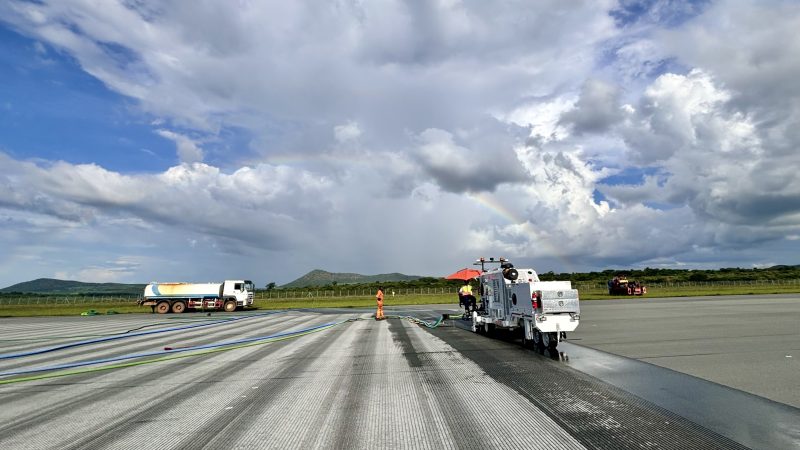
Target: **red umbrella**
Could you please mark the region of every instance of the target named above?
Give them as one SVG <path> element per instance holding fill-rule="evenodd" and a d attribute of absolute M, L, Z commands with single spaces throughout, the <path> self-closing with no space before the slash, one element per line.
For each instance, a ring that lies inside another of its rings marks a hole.
<path fill-rule="evenodd" d="M 445 277 L 445 279 L 452 280 L 468 280 L 479 277 L 481 273 L 481 271 L 473 269 L 465 268 Z"/>

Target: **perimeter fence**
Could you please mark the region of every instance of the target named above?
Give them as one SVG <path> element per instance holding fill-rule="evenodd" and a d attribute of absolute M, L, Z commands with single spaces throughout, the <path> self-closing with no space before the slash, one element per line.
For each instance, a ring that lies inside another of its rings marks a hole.
<path fill-rule="evenodd" d="M 0 296 L 0 306 L 7 305 L 73 305 L 107 303 L 134 303 L 143 297 L 135 295 L 74 296 L 22 295 L 20 296 Z M 377 291 L 370 289 L 310 290 L 286 290 L 279 289 L 270 291 L 262 290 L 257 290 L 255 294 L 255 300 L 262 301 L 293 299 L 344 298 L 353 297 L 373 297 Z M 409 288 L 387 289 L 386 294 L 387 298 L 394 296 L 423 295 L 457 295 L 458 288 Z"/>
<path fill-rule="evenodd" d="M 135 303 L 142 296 L 134 295 L 68 296 L 61 295 L 57 296 L 44 295 L 38 296 L 27 295 L 14 296 L 0 296 L 0 306 L 9 305 L 73 305 L 107 303 Z M 321 289 L 287 290 L 280 289 L 256 291 L 255 300 L 262 301 L 297 299 L 343 298 L 354 297 L 372 297 L 376 294 L 374 289 L 361 288 L 359 289 Z M 658 283 L 642 282 L 649 290 L 658 289 L 687 289 L 723 287 L 764 286 L 800 286 L 800 279 L 787 279 L 784 280 L 711 281 L 702 282 L 698 281 L 666 282 Z M 388 299 L 394 296 L 426 295 L 457 295 L 458 288 L 452 287 L 418 287 L 416 288 L 387 288 L 385 294 Z M 572 285 L 579 290 L 605 290 L 607 286 L 606 282 L 586 283 L 577 282 Z"/>
<path fill-rule="evenodd" d="M 255 298 L 261 300 L 295 299 L 312 298 L 336 298 L 359 297 L 374 297 L 377 291 L 374 289 L 361 288 L 363 289 L 310 290 L 283 290 L 257 291 Z M 457 295 L 459 288 L 443 287 L 420 287 L 416 288 L 397 288 L 395 289 L 387 288 L 384 295 L 388 298 L 394 296 L 425 295 Z"/>

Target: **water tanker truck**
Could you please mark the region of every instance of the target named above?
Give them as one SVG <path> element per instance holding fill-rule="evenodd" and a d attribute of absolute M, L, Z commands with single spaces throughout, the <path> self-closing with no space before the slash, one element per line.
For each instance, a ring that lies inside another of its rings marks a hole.
<path fill-rule="evenodd" d="M 566 332 L 575 330 L 579 324 L 580 314 L 578 290 L 572 288 L 570 281 L 540 281 L 536 272 L 529 268 L 516 269 L 507 259 L 481 258 L 475 264 L 481 266 L 480 284 L 481 288 L 481 307 L 472 313 L 472 332 L 490 334 L 499 329 L 505 329 L 518 334 L 521 338 L 524 346 L 555 349 Z M 486 266 L 494 263 L 500 266 L 488 269 Z"/>
<path fill-rule="evenodd" d="M 178 282 L 164 283 L 152 282 L 145 287 L 143 298 L 139 301 L 139 305 L 151 306 L 156 313 L 165 314 L 169 312 L 182 313 L 188 309 L 221 310 L 232 312 L 240 308 L 253 306 L 255 287 L 253 282 L 248 280 L 227 280 L 221 283 L 188 283 Z"/>

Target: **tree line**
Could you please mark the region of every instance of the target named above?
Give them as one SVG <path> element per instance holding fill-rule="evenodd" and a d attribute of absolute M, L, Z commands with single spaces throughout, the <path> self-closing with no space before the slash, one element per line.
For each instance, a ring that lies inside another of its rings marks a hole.
<path fill-rule="evenodd" d="M 636 280 L 643 284 L 654 283 L 687 282 L 745 281 L 800 279 L 800 266 L 775 266 L 768 268 L 726 268 L 705 270 L 699 269 L 670 269 L 646 267 L 642 269 L 607 269 L 602 271 L 579 273 L 556 273 L 552 271 L 538 274 L 541 281 L 567 280 L 576 283 L 588 284 L 592 283 L 603 284 L 616 276 L 625 276 L 630 280 Z M 415 280 L 344 284 L 333 282 L 325 285 L 307 286 L 299 288 L 282 288 L 271 282 L 265 286 L 265 290 L 290 291 L 306 291 L 310 290 L 341 291 L 364 289 L 376 290 L 380 286 L 387 288 L 405 289 L 422 288 L 441 288 L 456 289 L 464 283 L 462 281 L 431 277 L 423 277 Z"/>

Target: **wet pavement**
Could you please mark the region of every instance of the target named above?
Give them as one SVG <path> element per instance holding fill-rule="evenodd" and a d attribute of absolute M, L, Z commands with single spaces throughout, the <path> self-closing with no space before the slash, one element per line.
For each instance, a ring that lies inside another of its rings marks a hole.
<path fill-rule="evenodd" d="M 527 357 L 545 358 L 562 366 L 563 373 L 555 375 L 548 373 L 540 376 L 570 379 L 573 370 L 589 376 L 594 383 L 606 383 L 620 390 L 623 398 L 636 397 L 642 402 L 651 405 L 644 410 L 652 411 L 665 410 L 667 416 L 673 415 L 750 448 L 800 448 L 800 409 L 796 408 L 688 375 L 643 362 L 584 347 L 568 342 L 561 342 L 556 351 L 522 349 L 519 340 L 509 335 L 500 335 L 493 339 L 501 342 L 492 352 L 495 358 L 524 361 Z M 466 332 L 471 324 L 467 321 L 453 320 L 453 326 Z M 484 360 L 488 355 L 465 352 L 469 356 Z M 641 417 L 641 413 L 626 408 L 626 412 Z M 615 407 L 625 402 L 614 400 L 609 403 Z M 594 411 L 600 410 L 602 405 L 594 405 Z M 675 431 L 671 430 L 669 435 L 675 438 Z M 526 355 L 513 356 L 521 351 Z M 604 391 L 603 387 L 594 391 Z"/>
<path fill-rule="evenodd" d="M 800 294 L 781 295 L 728 296 L 662 299 L 645 297 L 619 300 L 587 301 L 581 302 L 581 326 L 570 335 L 570 342 L 688 374 L 792 406 L 800 408 Z"/>

